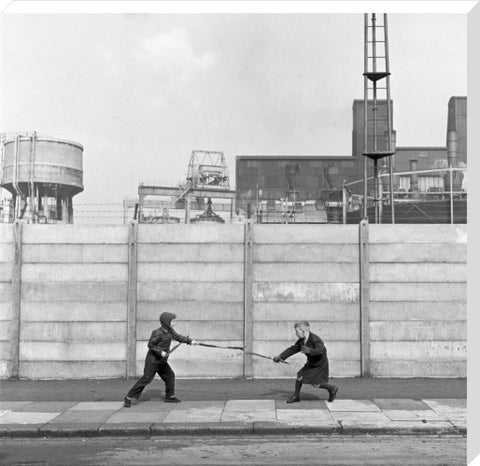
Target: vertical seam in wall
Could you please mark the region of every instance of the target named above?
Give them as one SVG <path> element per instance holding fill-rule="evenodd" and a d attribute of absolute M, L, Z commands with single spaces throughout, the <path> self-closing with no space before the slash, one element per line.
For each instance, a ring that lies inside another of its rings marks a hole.
<path fill-rule="evenodd" d="M 368 220 L 363 219 L 359 224 L 360 270 L 360 345 L 361 377 L 371 377 L 370 358 L 370 278 L 369 269 L 370 265 L 369 256 L 369 227 Z"/>
<path fill-rule="evenodd" d="M 244 342 L 243 371 L 245 378 L 253 378 L 253 356 L 250 354 L 253 350 L 253 273 L 252 232 L 253 224 L 250 222 L 246 222 L 244 229 L 244 313 Z"/>
<path fill-rule="evenodd" d="M 21 314 L 21 281 L 22 259 L 22 243 L 23 223 L 16 221 L 13 226 L 13 249 L 12 280 L 12 314 L 9 334 L 10 346 L 10 366 L 7 372 L 10 378 L 18 379 L 19 375 L 20 355 L 20 336 Z"/>
<path fill-rule="evenodd" d="M 131 222 L 129 227 L 128 244 L 128 277 L 127 300 L 127 347 L 126 370 L 126 378 L 136 376 L 136 346 L 137 306 L 137 291 L 138 245 L 138 222 Z"/>

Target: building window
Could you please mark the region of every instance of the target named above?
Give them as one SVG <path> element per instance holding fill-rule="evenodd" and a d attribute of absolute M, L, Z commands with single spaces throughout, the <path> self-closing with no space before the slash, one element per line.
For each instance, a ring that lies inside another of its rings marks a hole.
<path fill-rule="evenodd" d="M 442 177 L 434 176 L 428 176 L 418 178 L 419 190 L 421 192 L 431 192 L 440 191 L 444 189 L 444 183 Z"/>

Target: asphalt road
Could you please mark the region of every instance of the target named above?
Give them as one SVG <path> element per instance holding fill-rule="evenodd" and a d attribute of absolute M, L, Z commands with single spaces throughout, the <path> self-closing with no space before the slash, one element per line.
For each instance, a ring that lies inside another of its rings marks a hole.
<path fill-rule="evenodd" d="M 30 439 L 7 439 L 2 441 L 0 464 L 12 466 L 74 466 L 94 465 L 99 466 L 142 465 L 280 465 L 368 466 L 462 466 L 466 464 L 466 437 L 446 437 L 406 436 L 402 437 L 342 436 L 256 436 L 175 437 L 163 438 Z"/>

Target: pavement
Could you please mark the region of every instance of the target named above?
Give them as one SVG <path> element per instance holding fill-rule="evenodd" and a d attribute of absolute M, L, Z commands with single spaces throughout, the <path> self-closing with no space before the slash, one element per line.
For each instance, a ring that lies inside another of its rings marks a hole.
<path fill-rule="evenodd" d="M 129 408 L 123 408 L 123 398 L 135 379 L 29 381 L 0 380 L 0 437 L 57 437 L 134 436 L 222 434 L 293 434 L 316 433 L 322 434 L 425 435 L 467 435 L 467 379 L 394 379 L 351 378 L 330 380 L 339 387 L 337 398 L 333 403 L 327 402 L 328 392 L 307 385 L 302 388 L 302 402 L 286 405 L 286 400 L 292 393 L 294 379 L 176 379 L 176 395 L 183 403 L 165 403 L 163 397 L 164 386 L 160 380 L 155 380 L 145 390 L 140 399 Z"/>

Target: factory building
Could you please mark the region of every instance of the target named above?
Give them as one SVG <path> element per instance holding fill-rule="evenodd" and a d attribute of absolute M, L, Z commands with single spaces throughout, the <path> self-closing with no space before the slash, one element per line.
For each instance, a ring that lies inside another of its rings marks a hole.
<path fill-rule="evenodd" d="M 325 155 L 313 156 L 293 155 L 289 156 L 261 155 L 240 155 L 236 157 L 236 205 L 238 210 L 253 214 L 259 211 L 274 211 L 278 205 L 285 203 L 301 209 L 307 204 L 316 202 L 317 206 L 328 199 L 342 202 L 342 190 L 345 182 L 348 187 L 348 192 L 353 195 L 353 202 L 362 196 L 364 171 L 364 158 L 363 154 L 365 134 L 364 123 L 364 104 L 362 100 L 353 100 L 352 155 L 346 156 Z M 449 188 L 448 174 L 440 169 L 451 166 L 466 168 L 467 156 L 466 146 L 467 128 L 467 97 L 451 97 L 448 103 L 446 146 L 426 147 L 422 146 L 396 147 L 392 160 L 394 171 L 393 185 L 395 196 L 400 198 L 406 194 L 413 196 L 424 195 L 436 199 Z M 466 191 L 466 172 L 454 172 L 453 183 L 457 191 Z M 377 107 L 378 131 L 382 131 L 381 121 L 386 118 L 386 101 L 379 101 Z M 386 158 L 380 162 L 380 171 L 386 174 L 388 171 Z M 388 188 L 388 177 L 383 177 L 382 183 L 386 192 Z M 386 127 L 384 127 L 385 145 L 387 141 Z M 394 141 L 397 135 L 393 129 Z M 390 106 L 393 112 L 393 101 Z M 418 171 L 417 175 L 411 173 Z"/>

